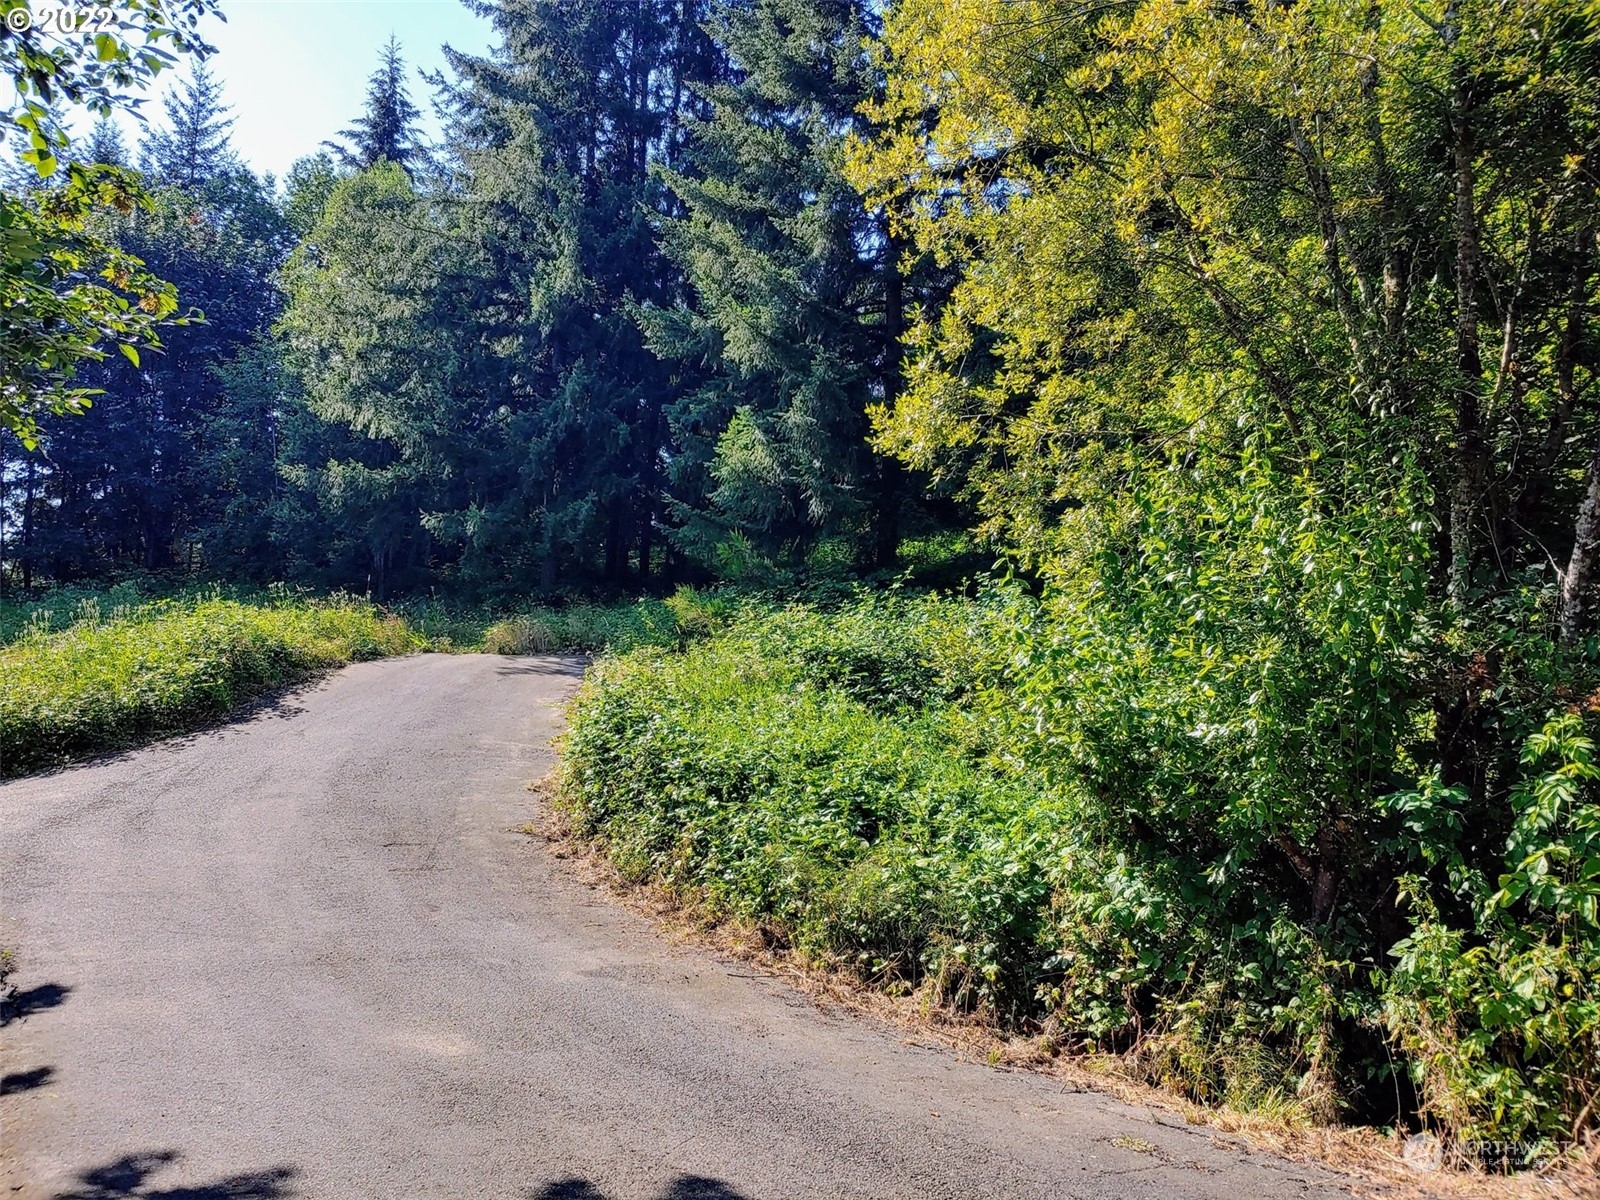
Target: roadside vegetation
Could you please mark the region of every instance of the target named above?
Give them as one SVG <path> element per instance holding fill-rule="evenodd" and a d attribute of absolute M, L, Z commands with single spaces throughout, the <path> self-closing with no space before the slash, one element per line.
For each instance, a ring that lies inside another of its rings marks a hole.
<path fill-rule="evenodd" d="M 40 32 L 0 40 L 0 64 L 28 97 L 0 126 L 22 154 L 0 185 L 0 310 L 0 582 L 26 593 L 141 574 L 220 593 L 51 592 L 36 611 L 0 610 L 4 771 L 25 770 L 209 721 L 250 696 L 342 661 L 421 648 L 602 655 L 573 712 L 563 803 L 624 870 L 756 924 L 825 967 L 1099 1056 L 1204 1102 L 1438 1133 L 1458 1160 L 1511 1168 L 1600 1144 L 1600 296 L 1600 13 L 1593 0 L 1141 0 L 1094 6 L 1061 0 L 483 0 L 497 45 L 434 76 L 441 140 L 421 137 L 401 47 L 385 48 L 353 126 L 271 184 L 234 153 L 223 84 L 200 68 L 169 92 L 134 154 L 109 114 L 158 62 L 112 38 L 50 49 Z M 137 19 L 174 57 L 200 48 L 160 8 Z"/>
<path fill-rule="evenodd" d="M 296 589 L 165 588 L 156 581 L 132 579 L 106 589 L 74 587 L 46 591 L 24 601 L 0 601 L 0 777 L 14 776 L 199 727 L 260 696 L 340 664 L 421 651 L 498 654 L 627 652 L 642 646 L 677 646 L 706 620 L 700 603 L 681 596 L 628 602 L 527 605 L 508 612 L 417 599 L 386 607 L 349 595 L 318 596 Z"/>
<path fill-rule="evenodd" d="M 725 603 L 704 616 L 697 639 L 601 659 L 573 707 L 559 795 L 577 833 L 596 840 L 629 880 L 662 884 L 714 915 L 740 919 L 823 968 L 1036 1036 L 1047 1053 L 1081 1053 L 1202 1102 L 1265 1112 L 1299 1125 L 1345 1121 L 1404 1128 L 1418 1109 L 1454 1144 L 1503 1146 L 1488 1168 L 1522 1167 L 1569 1150 L 1585 1129 L 1600 1061 L 1600 940 L 1593 921 L 1600 836 L 1594 752 L 1578 710 L 1542 719 L 1535 686 L 1518 716 L 1520 760 L 1508 765 L 1501 812 L 1474 810 L 1467 794 L 1426 771 L 1411 785 L 1370 786 L 1368 758 L 1318 755 L 1313 748 L 1350 733 L 1369 697 L 1356 690 L 1340 705 L 1263 694 L 1259 665 L 1196 672 L 1185 655 L 1152 651 L 1156 613 L 1132 603 L 1091 611 L 997 586 L 972 599 L 870 594 L 832 608 Z M 1299 865 L 1324 792 L 1346 797 L 1339 886 L 1329 897 Z M 1390 771 L 1423 752 L 1424 698 L 1403 701 Z M 1394 661 L 1395 679 L 1420 668 L 1418 642 Z"/>
<path fill-rule="evenodd" d="M 193 728 L 223 716 L 243 702 L 337 664 L 408 652 L 422 644 L 404 622 L 366 602 L 346 599 L 246 603 L 214 596 L 114 606 L 104 610 L 95 597 L 79 597 L 63 629 L 50 606 L 36 611 L 0 651 L 0 774 L 12 776 Z"/>

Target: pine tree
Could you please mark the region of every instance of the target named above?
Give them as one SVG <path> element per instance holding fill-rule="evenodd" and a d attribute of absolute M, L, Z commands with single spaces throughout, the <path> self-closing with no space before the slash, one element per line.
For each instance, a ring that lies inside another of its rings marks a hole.
<path fill-rule="evenodd" d="M 727 556 L 730 538 L 750 542 L 769 559 L 799 561 L 819 538 L 841 531 L 853 534 L 863 557 L 885 562 L 895 550 L 898 474 L 866 448 L 866 410 L 897 387 L 903 280 L 882 216 L 871 214 L 842 174 L 847 135 L 859 125 L 858 108 L 876 86 L 876 73 L 863 48 L 873 7 L 861 0 L 723 0 L 713 18 L 713 33 L 729 53 L 739 77 L 708 90 L 712 114 L 690 124 L 684 167 L 666 176 L 683 209 L 666 227 L 666 246 L 687 276 L 693 294 L 674 311 L 644 314 L 654 347 L 690 368 L 708 362 L 713 368 L 669 413 L 680 453 L 673 464 L 679 543 L 704 562 Z"/>
<path fill-rule="evenodd" d="M 481 532 L 533 530 L 541 583 L 551 586 L 564 566 L 598 570 L 610 579 L 653 571 L 667 427 L 661 413 L 675 386 L 664 366 L 645 346 L 632 310 L 673 303 L 676 271 L 658 249 L 658 221 L 671 199 L 651 170 L 681 148 L 683 117 L 696 105 L 695 88 L 716 72 L 717 55 L 704 30 L 705 6 L 698 1 L 500 0 L 491 13 L 505 44 L 493 59 L 456 56 L 460 192 L 473 197 L 465 231 L 494 272 L 486 281 L 480 317 L 505 350 L 503 368 L 509 389 L 507 454 L 517 465 L 517 490 L 488 498 L 488 518 L 473 524 Z"/>
<path fill-rule="evenodd" d="M 379 66 L 370 77 L 364 112 L 350 128 L 340 131 L 340 140 L 323 143 L 333 150 L 343 165 L 360 169 L 369 168 L 382 161 L 393 162 L 410 172 L 419 156 L 415 127 L 419 115 L 406 90 L 405 69 L 398 41 L 392 36 L 380 52 Z"/>
<path fill-rule="evenodd" d="M 81 161 L 91 164 L 127 167 L 130 163 L 121 127 L 112 115 L 101 115 L 95 122 L 81 147 Z"/>
<path fill-rule="evenodd" d="M 189 79 L 163 99 L 168 128 L 153 131 L 141 150 L 141 168 L 163 185 L 194 191 L 242 168 L 229 142 L 229 132 L 234 122 L 222 100 L 222 88 L 204 65 L 197 65 Z"/>

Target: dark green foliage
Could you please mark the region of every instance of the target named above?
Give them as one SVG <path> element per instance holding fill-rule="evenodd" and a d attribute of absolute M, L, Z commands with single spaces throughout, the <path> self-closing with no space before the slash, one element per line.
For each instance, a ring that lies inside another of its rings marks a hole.
<path fill-rule="evenodd" d="M 334 151 L 342 165 L 357 170 L 365 169 L 386 161 L 411 171 L 420 156 L 415 125 L 420 113 L 409 98 L 405 80 L 405 67 L 397 40 L 392 36 L 381 51 L 379 65 L 369 80 L 365 110 L 352 127 L 341 132 L 342 143 L 325 143 Z"/>
<path fill-rule="evenodd" d="M 665 246 L 684 271 L 689 291 L 676 309 L 640 313 L 655 346 L 702 380 L 667 412 L 679 451 L 672 464 L 678 544 L 713 569 L 726 569 L 742 538 L 769 562 L 800 563 L 819 538 L 847 529 L 861 539 L 864 559 L 874 556 L 874 525 L 894 526 L 899 497 L 885 493 L 886 478 L 865 445 L 867 406 L 894 390 L 899 361 L 899 313 L 907 285 L 881 215 L 870 213 L 842 176 L 845 141 L 860 123 L 855 109 L 873 92 L 876 74 L 864 50 L 869 7 L 851 0 L 737 0 L 717 5 L 711 31 L 729 56 L 732 78 L 703 89 L 711 113 L 689 122 L 682 162 L 662 173 L 682 207 L 665 225 Z"/>
<path fill-rule="evenodd" d="M 486 595 L 548 590 L 570 577 L 647 578 L 660 566 L 658 491 L 666 431 L 660 408 L 674 389 L 669 373 L 647 349 L 631 314 L 634 303 L 665 303 L 673 287 L 651 224 L 667 193 L 650 175 L 650 162 L 675 152 L 680 115 L 706 56 L 696 5 L 517 2 L 493 9 L 505 52 L 492 58 L 454 57 L 452 156 L 425 190 L 377 165 L 335 190 L 289 276 L 293 367 L 305 382 L 312 413 L 354 437 L 329 447 L 337 457 L 294 460 L 292 468 L 335 529 L 358 525 L 369 531 L 371 566 L 353 578 L 383 589 L 437 570 Z"/>
<path fill-rule="evenodd" d="M 82 580 L 116 569 L 223 571 L 263 580 L 276 574 L 280 558 L 265 541 L 277 482 L 276 398 L 259 372 L 263 339 L 279 308 L 273 277 L 288 248 L 288 229 L 262 183 L 239 165 L 227 141 L 228 122 L 216 82 L 202 69 L 167 103 L 170 128 L 153 135 L 144 148 L 148 205 L 99 218 L 97 233 L 179 288 L 192 319 L 167 333 L 161 352 L 119 356 L 81 367 L 78 381 L 96 389 L 93 421 L 54 416 L 41 423 L 42 452 L 18 455 L 13 443 L 0 448 L 10 489 L 5 555 L 25 586 L 35 579 Z M 218 539 L 215 563 L 206 543 Z M 248 527 L 231 527 L 244 516 Z"/>
<path fill-rule="evenodd" d="M 1379 593 L 1359 580 L 1293 582 L 1230 633 L 1222 625 L 1271 566 L 1210 583 L 1235 597 L 1196 625 L 1190 589 L 1071 613 L 1004 591 L 975 603 L 866 596 L 837 610 L 744 608 L 676 655 L 652 649 L 601 662 L 580 695 L 564 750 L 564 795 L 579 831 L 598 836 L 628 874 L 690 889 L 715 910 L 761 923 L 777 938 L 889 988 L 926 987 L 932 1000 L 977 1007 L 1021 1029 L 1052 1028 L 1051 1042 L 1122 1053 L 1125 1068 L 1200 1099 L 1323 1121 L 1353 1111 L 1396 1120 L 1394 1062 L 1373 1031 L 1387 1027 L 1414 1067 L 1427 1110 L 1457 1137 L 1528 1138 L 1528 1155 L 1547 1153 L 1591 1097 L 1600 1027 L 1591 981 L 1600 943 L 1595 916 L 1600 850 L 1592 748 L 1572 715 L 1533 735 L 1509 780 L 1514 816 L 1463 821 L 1464 793 L 1433 782 L 1402 792 L 1406 733 L 1393 730 L 1390 772 L 1343 808 L 1352 824 L 1343 843 L 1307 843 L 1288 801 L 1309 792 L 1333 797 L 1367 778 L 1380 746 L 1354 747 L 1338 758 L 1302 758 L 1318 740 L 1360 734 L 1332 717 L 1312 661 L 1293 674 L 1261 666 L 1287 620 L 1354 632 L 1375 622 L 1357 611 Z M 1162 670 L 1153 638 L 1177 647 L 1192 636 L 1218 645 L 1185 672 Z M 1378 652 L 1374 695 L 1417 666 L 1399 629 L 1393 650 Z M 1453 930 L 1441 907 L 1466 900 L 1475 934 Z M 1403 720 L 1420 716 L 1414 694 L 1398 690 L 1392 708 Z M 1297 870 L 1339 872 L 1331 898 Z M 1165 532 L 1208 538 L 1222 531 L 1192 519 Z M 1260 513 L 1232 527 L 1272 535 Z M 1414 907 L 1416 930 L 1392 907 L 1401 895 Z M 1374 529 L 1370 562 L 1387 553 Z"/>
<path fill-rule="evenodd" d="M 121 169 L 71 162 L 57 174 L 72 145 L 67 131 L 73 117 L 88 113 L 104 118 L 139 105 L 135 92 L 184 54 L 208 52 L 195 32 L 202 17 L 215 10 L 210 0 L 127 0 L 113 27 L 90 36 L 64 36 L 48 21 L 27 18 L 27 0 L 3 0 L 0 9 L 8 25 L 0 40 L 0 70 L 15 90 L 0 117 L 0 150 L 5 151 L 0 196 L 0 444 L 13 435 L 29 449 L 35 447 L 37 416 L 82 413 L 94 392 L 74 380 L 78 366 L 118 352 L 133 358 L 160 345 L 157 330 L 174 312 L 172 289 L 142 269 L 142 264 L 88 229 L 92 216 L 103 212 L 130 213 L 143 199 L 137 180 Z M 0 489 L 8 481 L 0 469 Z"/>
<path fill-rule="evenodd" d="M 165 99 L 166 127 L 154 129 L 141 147 L 140 170 L 167 186 L 197 192 L 243 169 L 229 142 L 229 130 L 233 123 L 222 100 L 221 86 L 204 65 L 196 65 L 189 79 Z"/>

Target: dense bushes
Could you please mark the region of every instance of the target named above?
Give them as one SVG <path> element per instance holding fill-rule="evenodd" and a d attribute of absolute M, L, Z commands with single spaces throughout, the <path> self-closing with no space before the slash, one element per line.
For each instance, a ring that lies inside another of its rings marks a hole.
<path fill-rule="evenodd" d="M 599 663 L 577 703 L 564 757 L 566 794 L 580 828 L 604 835 L 618 864 L 629 874 L 696 886 L 716 907 L 767 924 L 774 934 L 882 983 L 916 984 L 933 976 L 944 996 L 1020 1015 L 1032 1005 L 1032 990 L 1048 953 L 1041 940 L 1049 919 L 1051 845 L 1068 823 L 1028 777 L 979 751 L 980 732 L 944 701 L 974 685 L 986 643 L 974 634 L 994 613 L 978 605 L 878 602 L 827 615 L 803 609 L 744 609 L 722 632 L 675 655 L 655 648 Z"/>
<path fill-rule="evenodd" d="M 1310 580 L 1297 560 L 1281 571 L 1241 543 L 1239 564 L 1202 585 L 1229 594 L 1210 619 L 1194 596 L 1200 580 L 1094 606 L 996 589 L 979 601 L 867 598 L 838 610 L 741 608 L 679 652 L 655 647 L 600 661 L 576 704 L 566 746 L 563 795 L 579 831 L 601 837 L 626 874 L 688 888 L 716 910 L 752 920 L 821 961 L 888 988 L 911 989 L 1080 1047 L 1120 1053 L 1129 1068 L 1204 1101 L 1392 1123 L 1415 1113 L 1458 1139 L 1527 1139 L 1526 1157 L 1594 1126 L 1600 810 L 1587 790 L 1595 773 L 1580 716 L 1563 715 L 1529 740 L 1525 764 L 1504 780 L 1511 812 L 1500 823 L 1477 813 L 1469 830 L 1462 790 L 1404 782 L 1423 750 L 1418 703 L 1400 682 L 1422 664 L 1425 642 L 1397 616 L 1368 613 L 1358 565 L 1341 581 Z M 1153 506 L 1145 543 L 1182 558 L 1182 539 L 1216 537 L 1220 526 L 1276 537 L 1271 514 L 1174 513 Z M 1290 533 L 1309 554 L 1323 538 L 1382 573 L 1394 545 L 1371 531 L 1354 553 L 1345 530 L 1294 523 Z M 1358 686 L 1339 685 L 1346 656 L 1359 660 Z"/>
<path fill-rule="evenodd" d="M 1592 785 L 1600 775 L 1580 714 L 1568 711 L 1528 739 L 1522 758 L 1526 772 L 1510 792 L 1512 827 L 1500 862 L 1482 871 L 1462 853 L 1464 793 L 1430 780 L 1421 791 L 1397 798 L 1405 811 L 1454 827 L 1456 835 L 1418 841 L 1419 864 L 1443 865 L 1451 894 L 1471 901 L 1471 921 L 1464 929 L 1442 917 L 1437 896 L 1420 875 L 1404 877 L 1399 884 L 1414 906 L 1414 931 L 1392 951 L 1398 959 L 1384 997 L 1386 1022 L 1416 1063 L 1427 1109 L 1472 1140 L 1495 1141 L 1510 1133 L 1559 1141 L 1592 1132 L 1600 1082 L 1600 804 Z"/>
<path fill-rule="evenodd" d="M 0 775 L 15 775 L 163 734 L 181 731 L 222 715 L 242 701 L 333 664 L 411 651 L 422 644 L 403 622 L 362 601 L 313 601 L 287 599 L 250 604 L 213 597 L 130 603 L 105 612 L 94 597 L 80 597 L 67 629 L 50 632 L 59 619 L 49 605 L 37 610 L 17 639 L 0 650 Z"/>

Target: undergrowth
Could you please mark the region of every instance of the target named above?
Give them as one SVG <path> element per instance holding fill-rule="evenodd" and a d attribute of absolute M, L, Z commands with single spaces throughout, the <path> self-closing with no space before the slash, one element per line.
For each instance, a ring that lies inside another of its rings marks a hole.
<path fill-rule="evenodd" d="M 425 650 L 503 654 L 625 652 L 644 646 L 677 646 L 701 633 L 734 603 L 683 591 L 673 597 L 607 605 L 588 603 L 534 606 L 508 614 L 426 600 L 402 601 L 387 609 L 355 596 L 323 597 L 279 585 L 266 590 L 162 587 L 158 580 L 132 579 L 106 589 L 60 588 L 21 600 L 0 601 L 0 777 L 15 776 L 197 727 L 266 692 L 341 663 Z"/>
<path fill-rule="evenodd" d="M 1325 909 L 1300 877 L 1283 836 L 1240 828 L 1248 813 L 1227 801 L 1229 758 L 1198 746 L 1179 674 L 1114 680 L 1121 693 L 1087 694 L 1097 662 L 1120 662 L 1131 640 L 1041 619 L 1042 602 L 999 588 L 970 601 L 871 594 L 835 607 L 737 605 L 703 617 L 697 635 L 600 659 L 572 707 L 558 797 L 577 834 L 596 839 L 628 880 L 659 884 L 863 984 L 977 1014 L 1059 1051 L 1115 1058 L 1127 1073 L 1190 1097 L 1305 1125 L 1344 1121 L 1438 1131 L 1453 1147 L 1509 1146 L 1495 1166 L 1523 1166 L 1578 1147 L 1593 1125 L 1600 1026 L 1593 981 L 1600 959 L 1594 900 L 1600 887 L 1600 810 L 1582 717 L 1559 714 L 1533 735 L 1506 797 L 1506 820 L 1463 822 L 1464 793 L 1433 783 L 1371 791 L 1360 814 L 1363 841 L 1345 847 L 1344 887 Z M 1033 701 L 1041 671 L 1053 680 L 1069 665 L 1080 681 L 1054 709 Z M 1201 672 L 1194 683 L 1220 712 L 1226 678 Z M 1280 807 L 1300 803 L 1286 763 Z"/>

